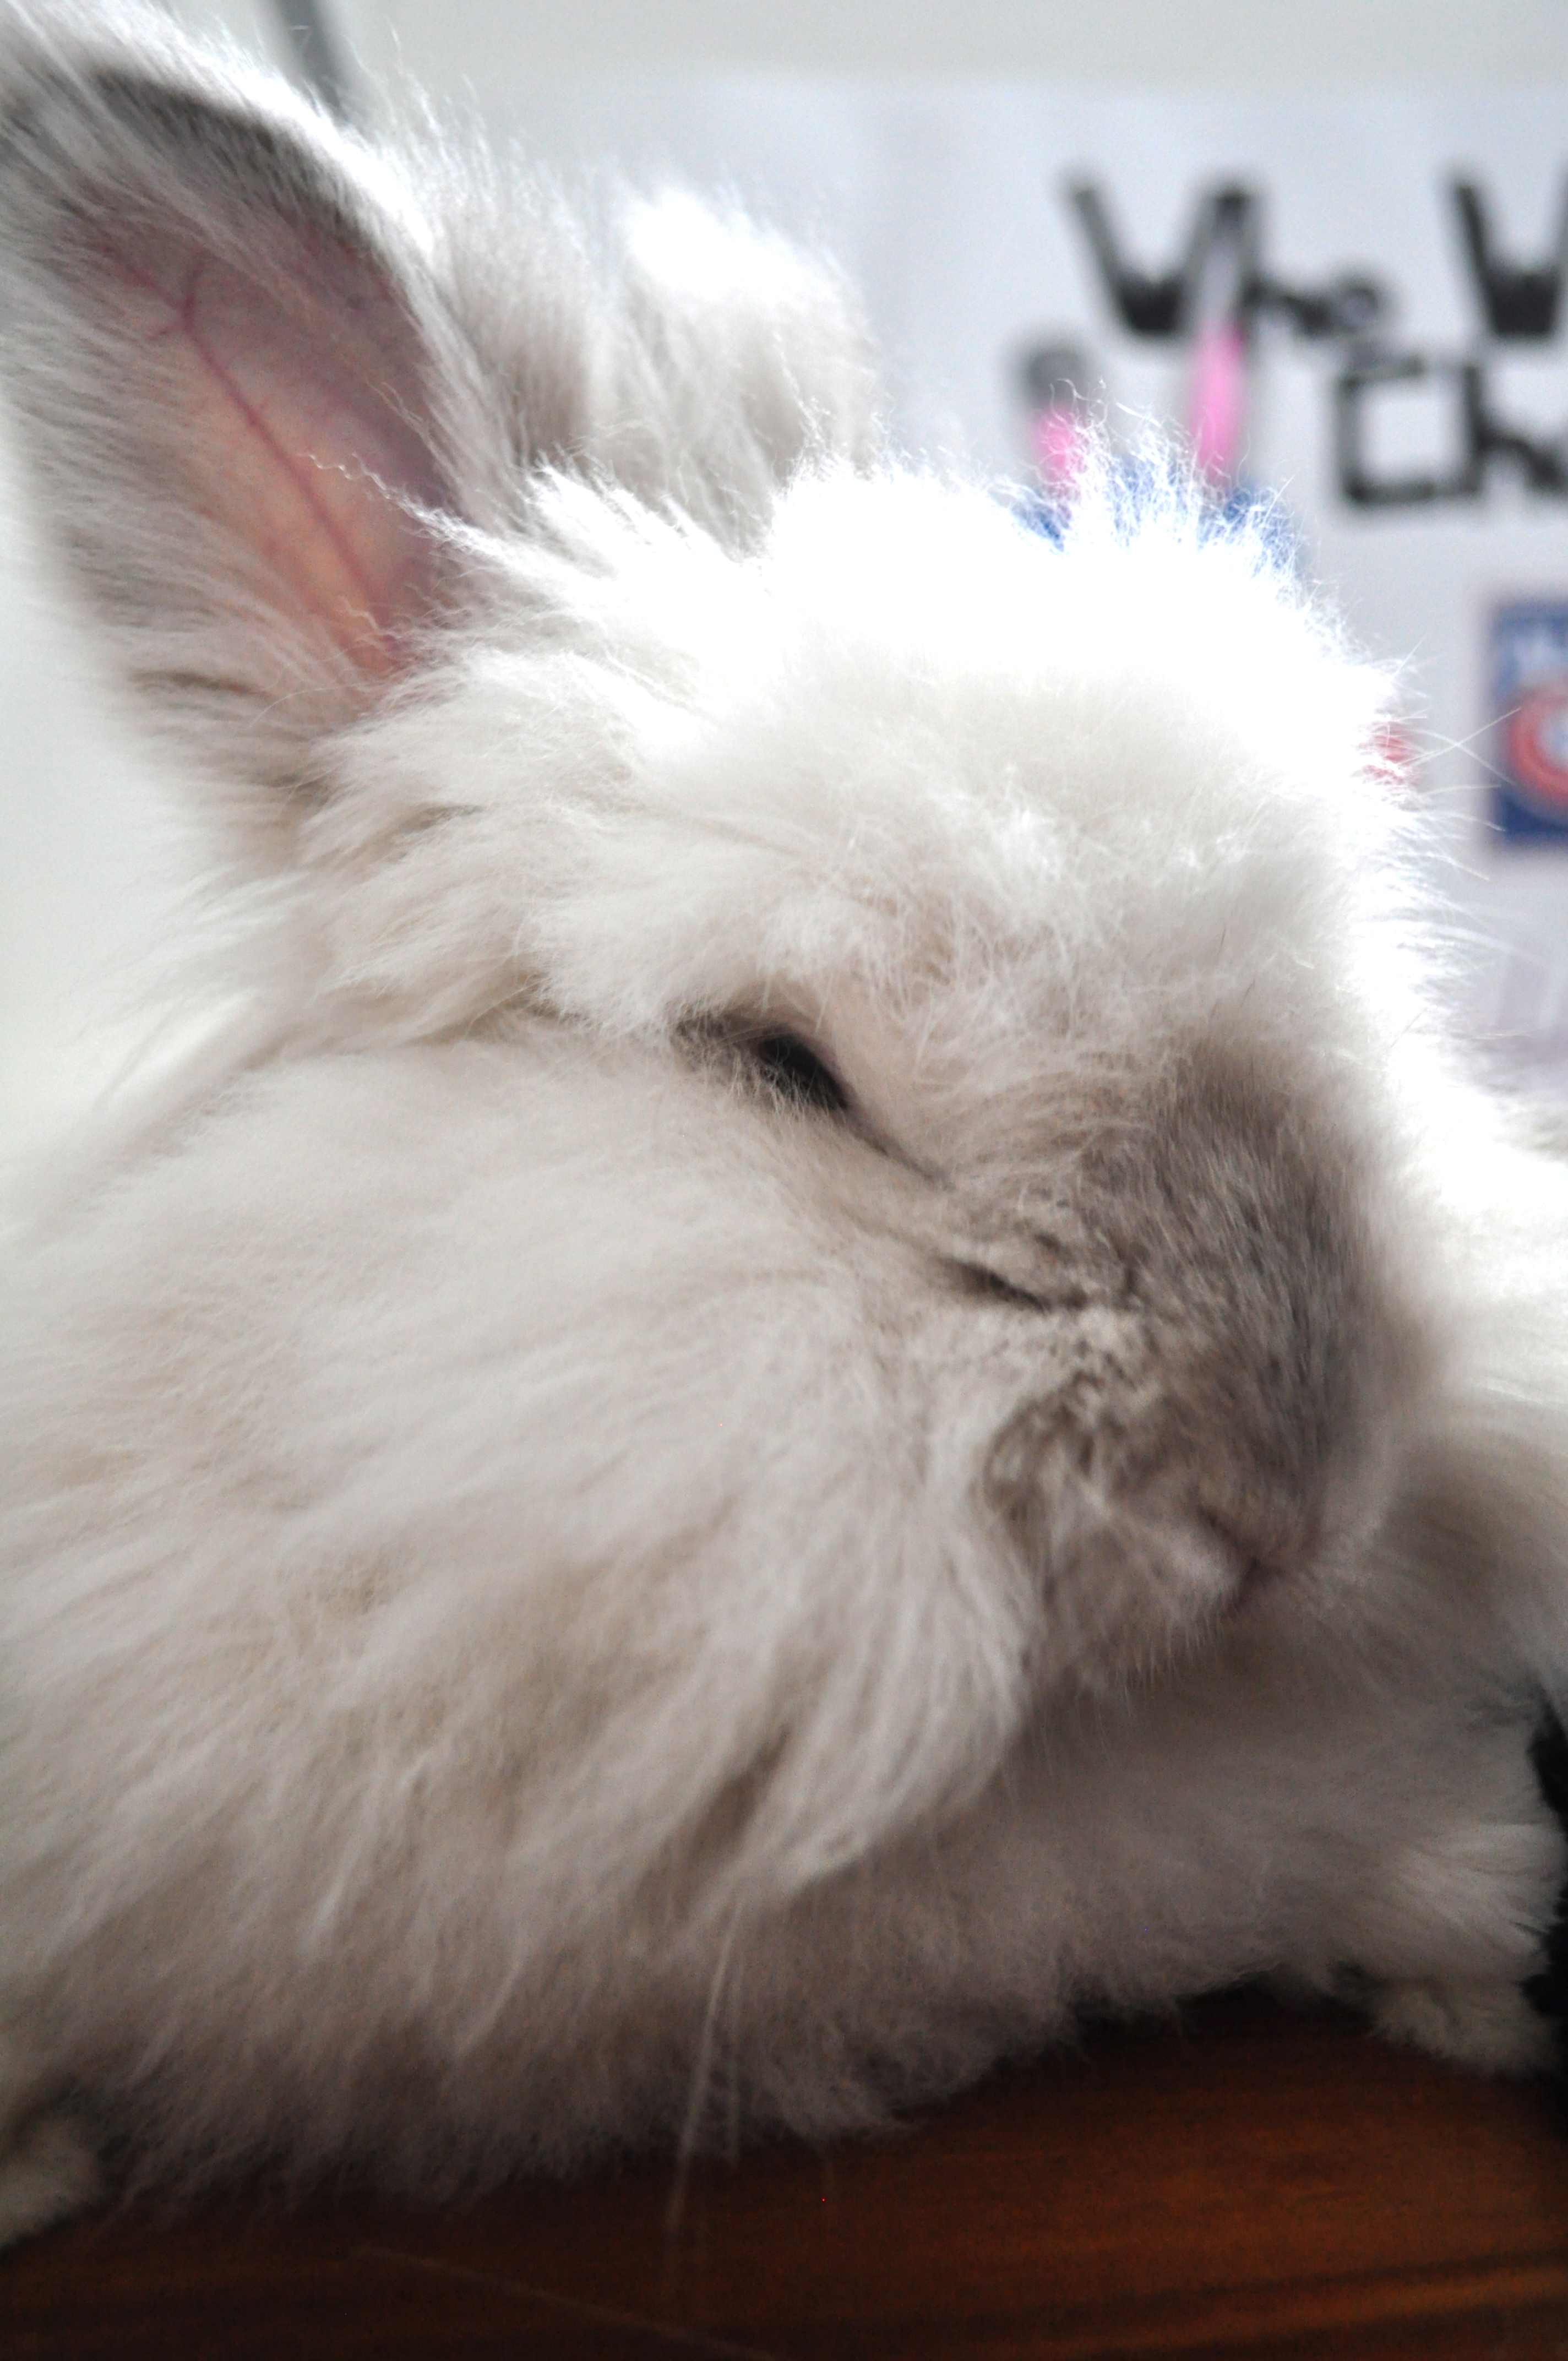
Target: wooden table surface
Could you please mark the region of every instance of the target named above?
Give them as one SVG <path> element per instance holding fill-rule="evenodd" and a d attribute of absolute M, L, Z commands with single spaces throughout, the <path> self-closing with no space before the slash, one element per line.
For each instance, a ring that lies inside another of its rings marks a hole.
<path fill-rule="evenodd" d="M 847 2361 L 1014 2361 L 1014 2356 L 1568 2356 L 1568 2131 L 1545 2090 L 1480 2081 L 1376 2043 L 1348 2016 L 1292 2013 L 1245 1993 L 1192 2008 L 1179 2026 L 1095 2031 L 1077 2052 L 1007 2071 L 893 2139 L 822 2153 L 781 2146 L 692 2172 L 676 2216 L 669 2160 L 567 2187 L 527 2183 L 466 2213 L 442 2213 L 339 2198 L 282 2218 L 233 2204 L 171 2224 L 138 2214 L 74 2224 L 0 2260 L 0 2352 L 7 2361 L 230 2361 L 230 2356 L 374 2356 L 376 2361 L 496 2355 L 641 2361 L 705 2356 Z"/>

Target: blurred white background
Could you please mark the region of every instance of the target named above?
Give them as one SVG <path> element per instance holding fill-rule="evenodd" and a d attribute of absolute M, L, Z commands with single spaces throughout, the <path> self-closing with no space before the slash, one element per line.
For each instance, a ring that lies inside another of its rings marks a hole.
<path fill-rule="evenodd" d="M 1457 363 L 1479 349 L 1445 190 L 1453 170 L 1478 178 L 1514 260 L 1552 258 L 1568 155 L 1568 8 L 1556 0 L 1328 0 L 1310 10 L 1277 0 L 323 0 L 356 106 L 370 123 L 399 75 L 466 105 L 568 171 L 595 156 L 646 178 L 735 188 L 791 228 L 831 241 L 866 287 L 905 441 L 1020 478 L 1031 465 L 1031 420 L 1015 362 L 1031 343 L 1071 343 L 1117 423 L 1190 402 L 1190 350 L 1132 339 L 1118 328 L 1060 188 L 1067 172 L 1089 170 L 1113 199 L 1133 258 L 1148 269 L 1176 265 L 1203 189 L 1233 177 L 1267 190 L 1267 264 L 1301 287 L 1363 264 L 1399 287 L 1397 347 Z M 1332 382 L 1346 354 L 1294 340 L 1276 320 L 1255 338 L 1244 472 L 1282 488 L 1308 560 L 1379 653 L 1409 654 L 1433 742 L 1450 746 L 1419 780 L 1453 817 L 1458 886 L 1496 953 L 1472 977 L 1472 1022 L 1550 1066 L 1567 1034 L 1568 834 L 1500 851 L 1482 831 L 1488 618 L 1500 598 L 1568 604 L 1568 497 L 1528 492 L 1511 465 L 1492 471 L 1479 499 L 1359 512 L 1333 493 Z M 122 1014 L 128 980 L 174 925 L 183 862 L 154 772 L 96 681 L 93 655 L 49 585 L 9 446 L 0 439 L 0 1150 L 38 1139 L 110 1073 L 137 1032 Z M 1382 478 L 1449 466 L 1451 374 L 1372 404 L 1368 452 Z M 1486 356 L 1495 397 L 1546 446 L 1568 424 L 1568 292 L 1558 335 Z M 175 13 L 196 29 L 224 28 L 287 68 L 294 56 L 280 17 L 264 0 L 181 0 Z"/>
<path fill-rule="evenodd" d="M 484 96 L 527 88 L 534 79 L 674 69 L 703 72 L 741 70 L 877 79 L 922 76 L 1251 93 L 1338 89 L 1568 85 L 1568 21 L 1557 0 L 1322 0 L 1310 9 L 1285 0 L 333 0 L 332 17 L 350 49 L 378 73 L 397 58 L 426 87 L 449 88 L 467 76 Z M 181 0 L 176 14 L 194 27 L 223 24 L 282 60 L 287 54 L 263 0 Z"/>

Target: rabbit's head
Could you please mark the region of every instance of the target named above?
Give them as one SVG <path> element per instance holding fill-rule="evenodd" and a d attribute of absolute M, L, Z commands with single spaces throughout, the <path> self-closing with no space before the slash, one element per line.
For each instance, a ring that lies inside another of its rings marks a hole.
<path fill-rule="evenodd" d="M 988 492 L 903 469 L 881 452 L 856 317 L 830 272 L 682 200 L 631 212 L 596 249 L 552 199 L 424 151 L 387 161 L 272 86 L 198 60 L 142 25 L 120 49 L 15 36 L 2 194 L 12 382 L 56 525 L 131 678 L 202 777 L 231 863 L 270 880 L 291 949 L 274 974 L 274 1061 L 320 1065 L 319 1103 L 348 1097 L 367 1151 L 399 1059 L 448 1063 L 452 1091 L 510 1094 L 567 1265 L 544 1274 L 526 1236 L 506 1278 L 525 1346 L 554 1289 L 553 1366 L 593 1368 L 598 1401 L 534 1450 L 532 1500 L 616 1497 L 616 1549 L 690 1585 L 685 1634 L 696 1661 L 727 1585 L 726 1664 L 768 1656 L 773 1687 L 736 1763 L 809 1756 L 875 1742 L 891 1813 L 985 1773 L 1025 1718 L 1067 1689 L 1140 1678 L 1240 1619 L 1317 1615 L 1347 1587 L 1389 1495 L 1423 1381 L 1425 1345 L 1403 1266 L 1398 1063 L 1416 1011 L 1399 949 L 1384 800 L 1364 761 L 1378 695 L 1251 538 L 1213 536 L 1178 493 L 1091 480 L 1059 544 Z M 868 1774 L 816 1857 L 864 1839 Z"/>

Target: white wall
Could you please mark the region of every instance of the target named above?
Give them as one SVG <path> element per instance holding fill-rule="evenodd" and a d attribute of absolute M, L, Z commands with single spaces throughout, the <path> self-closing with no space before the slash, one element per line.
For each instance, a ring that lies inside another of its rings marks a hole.
<path fill-rule="evenodd" d="M 569 74 L 660 69 L 777 70 L 826 74 L 995 75 L 1149 87 L 1291 92 L 1308 88 L 1519 86 L 1568 81 L 1568 10 L 1560 0 L 328 0 L 368 64 L 382 71 L 399 51 L 408 70 L 424 82 L 451 88 L 466 76 L 483 99 L 499 84 Z M 251 29 L 267 15 L 261 0 L 184 0 L 181 15 Z"/>

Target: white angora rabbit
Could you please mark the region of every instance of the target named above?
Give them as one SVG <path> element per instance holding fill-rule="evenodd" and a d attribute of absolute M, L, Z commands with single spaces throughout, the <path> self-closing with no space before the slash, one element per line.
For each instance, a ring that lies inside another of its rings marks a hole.
<path fill-rule="evenodd" d="M 1486 2067 L 1548 2062 L 1563 1843 L 1551 1699 L 1568 1637 L 1568 1180 L 1457 1074 L 1439 1038 L 1398 815 L 1372 758 L 1381 689 L 1247 535 L 1213 536 L 1179 497 L 1091 487 L 1054 539 L 992 490 L 936 480 L 885 456 L 853 307 L 829 273 L 735 220 L 654 206 L 596 243 L 550 196 L 435 146 L 374 154 L 284 87 L 121 16 L 9 22 L 3 38 L 4 365 L 45 512 L 128 683 L 206 788 L 246 1013 L 177 1093 L 105 1134 L 6 1254 L 0 1332 L 0 2221 L 16 2235 L 91 2196 L 102 2149 L 174 2191 L 241 2169 L 442 2191 L 638 2143 L 865 2127 L 1099 2009 L 1139 2009 L 1245 1975 L 1360 1994 L 1385 2029 Z"/>

